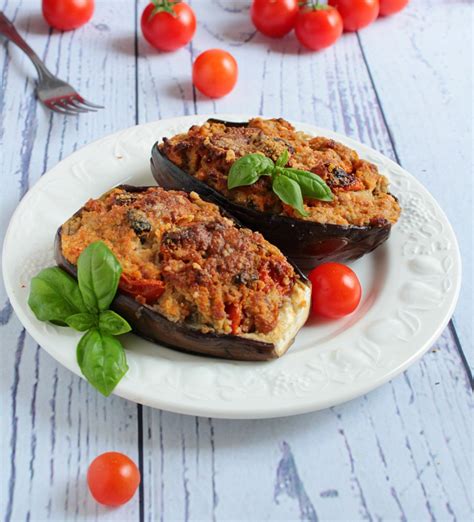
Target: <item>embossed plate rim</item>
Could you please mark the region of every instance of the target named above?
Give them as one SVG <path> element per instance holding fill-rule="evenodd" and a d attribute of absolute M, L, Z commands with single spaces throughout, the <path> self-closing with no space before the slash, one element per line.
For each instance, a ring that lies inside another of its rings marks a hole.
<path fill-rule="evenodd" d="M 263 418 L 300 414 L 336 405 L 362 395 L 393 378 L 422 356 L 441 333 L 452 315 L 459 293 L 461 278 L 461 261 L 455 235 L 443 211 L 425 188 L 412 176 L 394 162 L 373 149 L 335 132 L 302 123 L 295 123 L 296 128 L 335 139 L 356 149 L 362 157 L 378 164 L 390 178 L 394 188 L 402 191 L 402 206 L 406 195 L 408 205 L 387 246 L 390 265 L 400 279 L 396 289 L 393 281 L 387 281 L 384 303 L 395 308 L 389 317 L 379 317 L 378 307 L 369 307 L 366 316 L 346 329 L 337 338 L 311 350 L 292 350 L 282 359 L 269 363 L 239 363 L 201 358 L 155 346 L 134 336 L 125 339 L 131 371 L 116 389 L 116 395 L 150 406 L 180 413 L 225 418 Z M 247 115 L 228 115 L 222 114 L 178 117 L 140 125 L 109 135 L 86 146 L 69 156 L 43 176 L 25 196 L 12 216 L 3 244 L 3 273 L 6 290 L 16 314 L 36 341 L 58 361 L 80 376 L 73 351 L 78 334 L 36 321 L 26 305 L 30 272 L 46 264 L 50 258 L 49 233 L 90 197 L 96 197 L 113 185 L 130 180 L 130 170 L 136 182 L 144 177 L 152 182 L 148 166 L 149 150 L 152 143 L 163 136 L 182 130 L 211 116 L 235 121 L 248 119 Z M 18 246 L 14 237 L 23 218 L 37 231 L 31 237 L 31 244 Z M 57 207 L 37 220 L 32 211 L 52 197 Z M 381 339 L 391 347 L 380 347 L 380 322 L 394 334 L 385 340 L 385 329 Z M 73 190 L 77 208 L 70 208 L 64 184 Z M 55 192 L 63 197 L 54 199 Z"/>

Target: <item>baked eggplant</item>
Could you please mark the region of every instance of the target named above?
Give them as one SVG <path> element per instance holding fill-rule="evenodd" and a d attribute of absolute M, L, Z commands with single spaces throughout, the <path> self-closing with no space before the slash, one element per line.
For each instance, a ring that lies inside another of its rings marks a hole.
<path fill-rule="evenodd" d="M 256 118 L 247 122 L 228 122 L 212 119 L 201 126 L 194 126 L 185 134 L 163 139 L 163 143 L 156 143 L 152 148 L 151 168 L 158 185 L 170 189 L 196 192 L 206 200 L 219 205 L 247 227 L 260 232 L 303 270 L 308 270 L 324 261 L 346 261 L 356 259 L 373 250 L 388 239 L 392 225 L 398 220 L 400 209 L 397 199 L 388 192 L 388 181 L 374 165 L 360 159 L 356 152 L 335 141 L 324 138 L 314 138 L 298 132 L 284 119 L 266 120 Z M 261 153 L 276 161 L 285 149 L 289 154 L 289 166 L 313 172 L 325 180 L 335 197 L 331 202 L 304 199 L 305 209 L 310 213 L 310 218 L 304 218 L 282 202 L 272 193 L 269 179 L 263 177 L 251 186 L 227 190 L 227 177 L 231 166 L 239 158 L 250 153 Z"/>
<path fill-rule="evenodd" d="M 55 254 L 58 265 L 70 274 L 76 276 L 76 261 L 81 252 L 91 242 L 101 240 L 114 252 L 123 269 L 118 291 L 111 308 L 127 320 L 135 333 L 147 339 L 185 352 L 237 360 L 260 361 L 274 359 L 284 354 L 292 343 L 296 334 L 306 321 L 310 307 L 310 283 L 300 271 L 259 234 L 242 227 L 234 220 L 224 215 L 216 205 L 204 201 L 197 195 L 165 190 L 158 187 L 119 186 L 96 200 L 91 200 L 58 229 L 55 246 Z"/>

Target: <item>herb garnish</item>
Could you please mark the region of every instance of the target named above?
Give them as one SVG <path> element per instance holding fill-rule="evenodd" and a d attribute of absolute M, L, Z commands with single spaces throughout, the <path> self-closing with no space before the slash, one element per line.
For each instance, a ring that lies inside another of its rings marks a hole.
<path fill-rule="evenodd" d="M 274 163 L 272 159 L 257 153 L 246 155 L 234 162 L 230 170 L 227 182 L 228 189 L 254 184 L 262 176 L 270 176 L 272 180 L 272 190 L 283 202 L 295 209 L 303 216 L 308 215 L 303 205 L 303 197 L 325 201 L 332 201 L 333 197 L 331 190 L 322 178 L 314 173 L 285 166 L 288 162 L 289 155 L 286 149 Z"/>
<path fill-rule="evenodd" d="M 108 396 L 128 370 L 125 351 L 119 340 L 114 337 L 128 332 L 132 329 L 127 321 L 108 308 L 115 296 L 122 270 L 118 260 L 105 244 L 99 241 L 89 245 L 80 255 L 77 264 L 77 281 L 59 267 L 46 268 L 32 279 L 28 304 L 37 318 L 42 321 L 48 321 L 59 326 L 69 326 L 80 332 L 86 332 L 79 341 L 76 352 L 77 362 L 88 382 L 104 395 Z"/>

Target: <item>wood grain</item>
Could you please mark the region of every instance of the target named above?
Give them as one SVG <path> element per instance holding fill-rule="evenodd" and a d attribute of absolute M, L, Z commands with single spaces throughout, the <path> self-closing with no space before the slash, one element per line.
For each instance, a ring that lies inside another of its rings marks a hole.
<path fill-rule="evenodd" d="M 5 304 L 2 315 L 1 337 L 2 341 L 1 388 L 2 399 L 1 432 L 2 461 L 0 510 L 3 521 L 76 520 L 139 520 L 138 497 L 120 511 L 111 511 L 97 505 L 87 491 L 85 476 L 90 461 L 99 453 L 109 450 L 123 451 L 138 460 L 137 405 L 114 397 L 106 400 L 84 382 L 57 364 L 26 335 L 23 327 Z M 36 101 L 33 94 L 34 69 L 20 51 L 11 45 L 3 44 L 0 53 L 0 65 L 2 81 L 0 108 L 0 161 L 2 176 L 1 226 L 3 234 L 12 211 L 27 189 L 49 168 L 82 145 L 117 129 L 131 125 L 135 122 L 135 69 L 128 67 L 122 53 L 115 51 L 117 34 L 126 34 L 130 30 L 129 19 L 134 17 L 134 6 L 127 1 L 99 4 L 93 23 L 75 32 L 63 34 L 49 31 L 42 21 L 37 3 L 29 2 L 5 2 L 2 8 L 52 69 L 94 102 L 105 104 L 107 110 L 77 118 L 58 115 L 45 111 Z M 120 42 L 120 47 L 133 53 L 133 33 L 129 42 Z M 2 286 L 0 296 L 1 304 L 8 303 Z"/>
<path fill-rule="evenodd" d="M 291 418 L 260 421 L 229 421 L 190 417 L 143 408 L 117 398 L 104 399 L 83 382 L 59 366 L 31 340 L 13 314 L 2 286 L 0 290 L 0 323 L 3 354 L 1 370 L 2 412 L 0 419 L 2 458 L 0 506 L 3 521 L 43 520 L 207 520 L 472 520 L 473 511 L 472 482 L 472 392 L 452 328 L 447 329 L 431 351 L 399 378 L 364 397 L 326 411 Z M 464 139 L 472 130 L 459 102 L 468 96 L 468 79 L 458 80 L 462 56 L 453 64 L 462 36 L 446 36 L 441 46 L 435 43 L 445 15 L 453 28 L 466 9 L 466 2 L 456 2 L 457 11 L 446 4 L 419 0 L 398 17 L 383 20 L 358 35 L 345 35 L 335 47 L 315 55 L 302 50 L 292 36 L 279 41 L 267 40 L 254 31 L 248 19 L 248 0 L 191 1 L 200 21 L 194 43 L 173 54 L 156 53 L 136 32 L 138 18 L 146 1 L 99 1 L 92 23 L 73 33 L 53 33 L 43 26 L 36 3 L 3 1 L 2 7 L 53 69 L 88 97 L 107 106 L 104 111 L 78 118 L 53 115 L 40 108 L 32 96 L 32 68 L 19 51 L 4 43 L 0 52 L 0 164 L 2 179 L 0 225 L 3 233 L 19 199 L 41 174 L 78 147 L 108 133 L 139 122 L 185 114 L 221 112 L 278 115 L 337 130 L 375 147 L 419 176 L 442 201 L 466 248 L 467 233 L 461 229 L 458 193 L 448 194 L 443 174 L 449 166 L 446 154 L 440 155 L 435 144 L 444 140 L 455 151 L 454 125 L 462 123 L 457 132 Z M 142 465 L 141 493 L 120 510 L 99 508 L 88 495 L 85 483 L 86 466 L 98 453 L 108 450 L 124 451 Z M 212 47 L 228 48 L 241 64 L 238 88 L 229 97 L 212 102 L 191 88 L 190 63 L 200 51 Z M 456 323 L 463 345 L 471 319 L 461 312 Z M 426 107 L 438 106 L 442 96 L 447 101 L 437 118 L 426 115 Z M 456 159 L 456 173 L 469 158 L 464 146 Z M 396 52 L 388 35 L 392 31 L 400 37 L 400 52 Z M 437 176 L 423 172 L 423 158 L 428 157 L 429 170 Z M 429 145 L 419 138 L 423 133 L 430 136 Z M 435 72 L 429 61 L 444 65 Z M 406 89 L 396 88 L 399 78 Z M 424 110 L 412 113 L 414 104 Z M 387 55 L 393 68 L 386 67 Z"/>
<path fill-rule="evenodd" d="M 461 361 L 448 336 L 443 336 L 434 349 L 400 378 L 365 397 L 327 411 L 289 418 L 260 421 L 229 421 L 187 417 L 147 409 L 145 415 L 145 485 L 145 520 L 364 520 L 468 520 L 472 513 L 470 438 L 468 421 L 473 405 L 468 393 L 469 384 L 459 371 Z"/>
<path fill-rule="evenodd" d="M 400 15 L 381 20 L 359 35 L 362 48 L 370 67 L 373 82 L 381 101 L 381 106 L 397 152 L 397 160 L 420 180 L 431 191 L 447 214 L 457 235 L 465 267 L 473 267 L 473 228 L 472 224 L 473 190 L 473 128 L 473 88 L 472 65 L 474 60 L 472 42 L 472 24 L 466 23 L 472 15 L 472 2 L 453 2 L 450 10 L 445 3 L 434 0 L 419 0 L 413 3 Z M 473 309 L 472 305 L 473 287 L 472 270 L 466 269 L 464 273 L 460 299 L 454 315 L 454 323 L 471 369 L 474 368 L 473 333 L 472 325 Z M 397 34 L 396 48 L 390 38 L 384 37 L 389 31 Z"/>

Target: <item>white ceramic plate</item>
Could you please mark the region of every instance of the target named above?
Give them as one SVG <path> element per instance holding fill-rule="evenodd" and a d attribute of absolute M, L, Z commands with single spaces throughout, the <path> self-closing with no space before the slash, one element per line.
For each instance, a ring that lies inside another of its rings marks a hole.
<path fill-rule="evenodd" d="M 311 134 L 331 137 L 357 150 L 360 156 L 376 164 L 390 179 L 392 192 L 400 199 L 403 212 L 388 241 L 376 251 L 352 264 L 361 281 L 364 293 L 361 305 L 353 315 L 338 321 L 308 324 L 300 332 L 291 350 L 282 359 L 263 363 L 233 362 L 185 354 L 156 345 L 131 334 L 123 337 L 130 369 L 116 389 L 117 395 L 149 406 L 186 414 L 230 418 L 258 418 L 284 416 L 326 408 L 359 396 L 386 382 L 421 357 L 441 333 L 452 315 L 460 287 L 461 272 L 459 252 L 455 236 L 445 215 L 425 188 L 401 167 L 374 150 L 336 133 L 304 124 L 296 124 L 297 128 Z M 204 122 L 209 116 L 192 116 L 166 120 L 134 127 L 104 138 L 75 152 L 42 177 L 23 199 L 12 218 L 5 239 L 3 253 L 3 270 L 7 293 L 18 316 L 34 339 L 59 362 L 78 375 L 80 371 L 75 360 L 75 349 L 80 333 L 37 321 L 27 305 L 30 279 L 41 269 L 53 264 L 53 243 L 56 229 L 90 198 L 95 198 L 117 184 L 155 185 L 148 165 L 152 144 L 162 137 L 185 131 L 193 124 Z M 223 119 L 241 121 L 249 118 L 241 115 L 219 115 Z"/>

